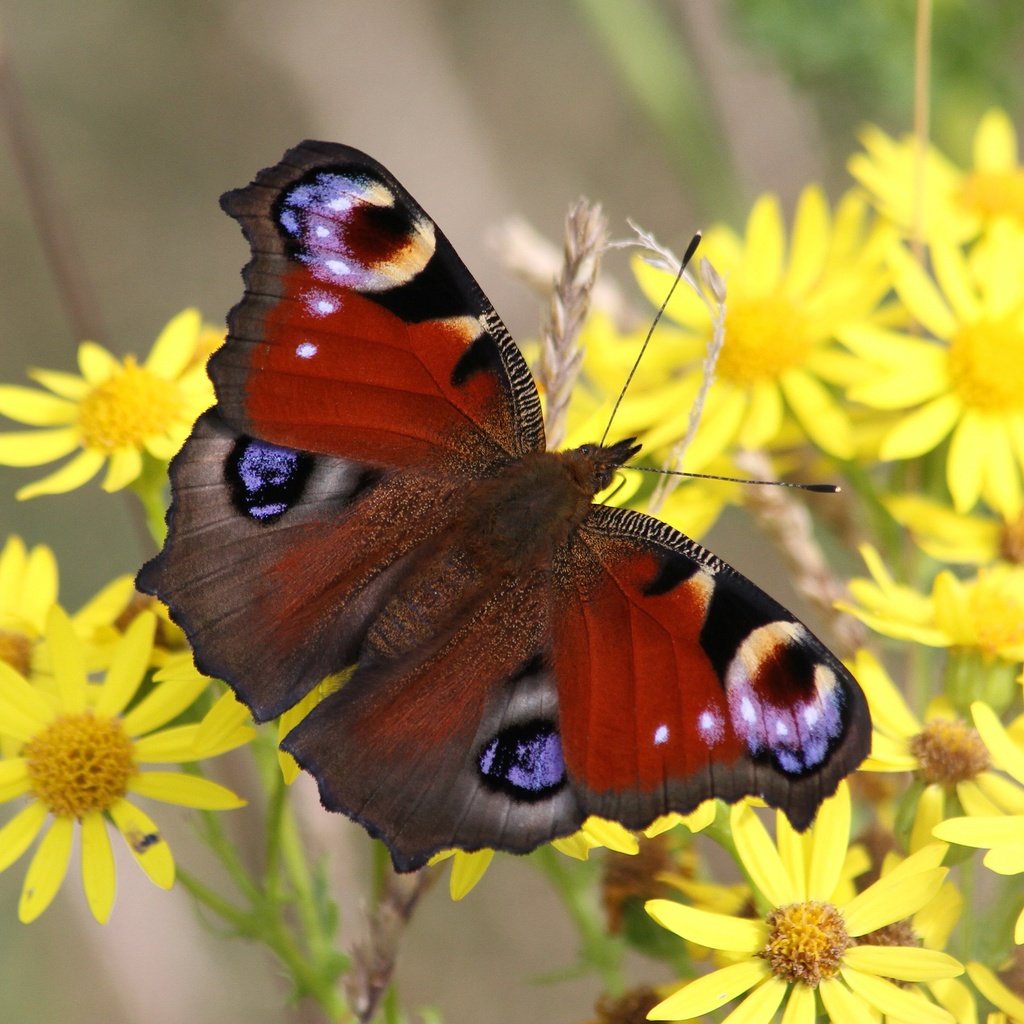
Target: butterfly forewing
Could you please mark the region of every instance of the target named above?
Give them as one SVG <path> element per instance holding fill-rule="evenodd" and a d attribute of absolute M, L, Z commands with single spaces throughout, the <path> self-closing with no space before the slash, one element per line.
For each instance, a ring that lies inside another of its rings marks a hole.
<path fill-rule="evenodd" d="M 441 231 L 385 168 L 358 151 L 335 144 L 305 143 L 288 152 L 281 163 L 260 173 L 252 185 L 227 194 L 221 204 L 240 222 L 253 250 L 245 272 L 246 296 L 229 316 L 229 341 L 210 362 L 221 414 L 237 429 L 287 447 L 401 468 L 429 466 L 443 460 L 448 472 L 480 472 L 496 460 L 544 447 L 539 401 L 526 364 L 501 321 Z"/>

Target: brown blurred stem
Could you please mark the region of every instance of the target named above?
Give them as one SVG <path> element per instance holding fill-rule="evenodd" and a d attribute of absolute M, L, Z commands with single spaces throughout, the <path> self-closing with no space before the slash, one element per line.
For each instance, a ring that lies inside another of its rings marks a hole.
<path fill-rule="evenodd" d="M 57 196 L 42 149 L 38 143 L 4 40 L 0 36 L 0 116 L 14 167 L 24 189 L 33 223 L 55 282 L 57 291 L 75 341 L 102 338 L 101 318 L 94 291 L 84 273 L 84 263 L 71 234 L 68 217 Z"/>
<path fill-rule="evenodd" d="M 389 986 L 395 969 L 400 939 L 412 916 L 418 901 L 437 877 L 437 872 L 429 868 L 410 874 L 398 874 L 388 865 L 381 880 L 382 891 L 367 924 L 367 934 L 351 949 L 352 966 L 344 981 L 349 1006 L 360 1024 L 368 1024 L 372 1021 Z"/>

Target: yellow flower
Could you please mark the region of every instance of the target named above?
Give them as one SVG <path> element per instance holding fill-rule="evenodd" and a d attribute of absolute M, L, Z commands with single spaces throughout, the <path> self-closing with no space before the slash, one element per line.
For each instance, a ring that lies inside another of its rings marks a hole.
<path fill-rule="evenodd" d="M 889 285 L 882 255 L 889 244 L 886 231 L 869 224 L 866 204 L 857 194 L 846 194 L 832 215 L 820 188 L 807 187 L 799 200 L 787 259 L 785 232 L 778 202 L 772 195 L 759 198 L 750 213 L 744 240 L 723 226 L 710 229 L 700 249 L 726 282 L 725 339 L 699 429 L 686 457 L 692 468 L 699 469 L 733 445 L 758 449 L 775 443 L 794 419 L 805 435 L 826 453 L 847 459 L 854 454 L 854 433 L 848 414 L 834 396 L 830 386 L 852 384 L 862 371 L 861 363 L 844 352 L 833 340 L 840 329 L 871 316 Z M 678 288 L 665 313 L 690 335 L 678 348 L 675 359 L 687 369 L 663 389 L 663 404 L 688 410 L 700 386 L 705 349 L 713 331 L 708 309 L 690 289 Z M 672 276 L 637 259 L 633 270 L 649 300 L 662 303 Z M 652 404 L 650 412 L 654 424 L 665 421 L 663 408 Z"/>
<path fill-rule="evenodd" d="M 867 152 L 854 155 L 849 162 L 850 173 L 867 189 L 879 210 L 909 236 L 919 229 L 921 238 L 930 241 L 943 238 L 956 242 L 972 238 L 987 224 L 998 217 L 1009 217 L 1024 225 L 1024 168 L 1019 164 L 1017 138 L 1013 123 L 1004 111 L 992 108 L 981 118 L 974 137 L 973 169 L 962 171 L 931 145 L 926 149 L 922 168 L 916 159 L 917 141 L 909 135 L 898 142 L 876 127 L 868 127 L 860 138 Z"/>
<path fill-rule="evenodd" d="M 1024 873 L 1024 746 L 1014 740 L 1012 731 L 1018 732 L 1024 721 L 1020 720 L 1008 731 L 988 706 L 979 702 L 971 707 L 977 729 L 994 764 L 1012 776 L 1017 785 L 1005 781 L 998 792 L 986 793 L 984 803 L 964 806 L 969 816 L 949 819 L 936 825 L 932 834 L 945 841 L 971 847 L 989 849 L 982 862 L 991 870 L 1004 876 Z M 1024 944 L 1024 909 L 1017 918 L 1014 938 L 1016 943 Z"/>
<path fill-rule="evenodd" d="M 662 1001 L 648 1016 L 655 1020 L 690 1020 L 704 1015 L 749 992 L 734 1014 L 749 1024 L 768 1024 L 786 999 L 786 1024 L 814 1024 L 817 993 L 831 1021 L 867 1021 L 882 1013 L 907 1022 L 953 1022 L 953 1016 L 932 1002 L 913 984 L 957 976 L 963 969 L 957 960 L 941 951 L 910 945 L 887 945 L 871 941 L 877 931 L 914 915 L 938 893 L 947 871 L 939 866 L 947 847 L 936 843 L 916 852 L 862 892 L 849 898 L 836 898 L 849 837 L 851 806 L 845 783 L 822 807 L 814 826 L 804 834 L 795 833 L 781 814 L 776 816 L 776 838 L 773 842 L 749 805 L 739 804 L 730 811 L 737 854 L 766 910 L 757 920 L 713 913 L 666 900 L 649 901 L 647 910 L 658 923 L 688 940 L 736 955 L 733 963 L 688 983 Z"/>
<path fill-rule="evenodd" d="M 977 729 L 961 719 L 943 698 L 932 700 L 922 722 L 911 711 L 881 664 L 869 652 L 859 651 L 852 667 L 870 705 L 873 727 L 872 751 L 860 769 L 878 772 L 914 772 L 921 788 L 916 797 L 909 847 L 914 851 L 931 841 L 934 828 L 949 814 L 949 800 L 955 795 L 958 807 L 971 816 L 1008 813 L 1015 808 L 1024 809 L 1024 789 L 992 768 L 1008 768 L 993 757 L 979 725 Z M 996 715 L 988 706 L 977 701 L 972 709 L 975 723 L 983 722 L 987 731 Z"/>
<path fill-rule="evenodd" d="M 949 647 L 961 654 L 975 654 L 990 668 L 999 662 L 1012 666 L 1024 661 L 1024 566 L 1001 564 L 983 568 L 971 579 L 961 580 L 945 569 L 935 577 L 930 595 L 924 595 L 910 587 L 896 583 L 875 550 L 864 544 L 861 551 L 873 580 L 852 579 L 848 588 L 857 604 L 838 602 L 837 607 L 850 613 L 881 634 L 934 647 Z"/>
<path fill-rule="evenodd" d="M 892 247 L 889 253 L 895 291 L 910 314 L 932 337 L 925 338 L 868 324 L 851 325 L 840 332 L 841 341 L 875 370 L 872 374 L 848 386 L 848 396 L 875 409 L 904 412 L 882 438 L 878 454 L 883 460 L 910 459 L 926 454 L 950 437 L 945 476 L 957 512 L 967 512 L 981 498 L 1010 521 L 1022 514 L 1022 472 L 1024 468 L 1024 276 L 1017 272 L 1024 263 L 1024 233 L 1004 221 L 994 226 L 967 256 L 947 237 L 934 240 L 931 251 L 934 278 L 901 246 Z"/>
<path fill-rule="evenodd" d="M 56 691 L 53 695 L 32 685 L 6 663 L 0 662 L 0 734 L 15 742 L 14 753 L 0 759 L 0 799 L 4 802 L 26 797 L 28 802 L 0 830 L 0 870 L 6 869 L 25 852 L 50 822 L 29 864 L 19 904 L 19 918 L 26 923 L 38 917 L 51 902 L 66 876 L 77 823 L 80 836 L 82 876 L 87 901 L 96 920 L 106 922 L 112 909 L 116 881 L 113 853 L 107 828 L 108 820 L 122 834 L 133 856 L 155 884 L 168 889 L 174 881 L 174 860 L 155 822 L 128 799 L 135 795 L 193 808 L 229 809 L 245 803 L 224 786 L 194 775 L 146 769 L 141 765 L 196 761 L 247 743 L 253 734 L 221 700 L 201 723 L 160 728 L 186 710 L 210 684 L 203 676 L 184 683 L 181 674 L 158 673 L 155 687 L 133 704 L 146 673 L 155 626 L 153 615 L 138 616 L 117 647 L 103 682 L 93 683 L 86 676 L 83 646 L 65 613 L 56 606 L 48 616 L 46 640 L 55 673 Z"/>
<path fill-rule="evenodd" d="M 202 365 L 192 364 L 202 327 L 198 311 L 189 309 L 173 318 L 159 335 L 148 357 L 140 366 L 132 355 L 120 361 L 96 342 L 82 342 L 77 353 L 81 376 L 56 371 L 32 370 L 30 376 L 50 392 L 12 385 L 0 386 L 0 414 L 18 422 L 43 429 L 0 434 L 0 465 L 37 466 L 79 452 L 58 470 L 17 492 L 18 499 L 69 491 L 88 482 L 107 464 L 103 488 L 114 492 L 132 483 L 142 472 L 144 451 L 161 460 L 169 460 L 183 443 L 196 417 L 213 402 L 213 390 Z"/>

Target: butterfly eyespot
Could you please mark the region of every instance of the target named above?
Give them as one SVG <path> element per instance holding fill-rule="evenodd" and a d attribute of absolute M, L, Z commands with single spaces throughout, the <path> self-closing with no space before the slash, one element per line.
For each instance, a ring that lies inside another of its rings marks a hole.
<path fill-rule="evenodd" d="M 554 724 L 546 720 L 535 720 L 511 726 L 503 730 L 485 744 L 479 755 L 478 764 L 484 782 L 521 800 L 537 800 L 546 798 L 562 787 L 566 776 L 560 736 Z"/>
<path fill-rule="evenodd" d="M 340 168 L 319 170 L 282 193 L 277 205 L 276 220 L 296 258 L 308 267 L 312 276 L 329 287 L 375 292 L 388 289 L 411 279 L 422 270 L 435 250 L 433 224 L 411 215 L 411 210 L 395 205 L 395 197 L 386 184 L 370 175 Z"/>
<path fill-rule="evenodd" d="M 225 475 L 236 508 L 246 516 L 262 524 L 274 523 L 300 499 L 313 465 L 312 457 L 306 454 L 243 436 L 235 445 L 225 465 Z"/>
<path fill-rule="evenodd" d="M 725 676 L 730 718 L 734 729 L 753 756 L 770 757 L 786 775 L 799 776 L 814 770 L 826 760 L 843 730 L 843 694 L 838 678 L 832 668 L 817 658 L 805 627 L 796 622 L 775 622 L 754 630 L 739 648 Z M 798 698 L 784 691 L 783 680 L 791 692 L 794 681 L 801 684 L 802 693 Z"/>

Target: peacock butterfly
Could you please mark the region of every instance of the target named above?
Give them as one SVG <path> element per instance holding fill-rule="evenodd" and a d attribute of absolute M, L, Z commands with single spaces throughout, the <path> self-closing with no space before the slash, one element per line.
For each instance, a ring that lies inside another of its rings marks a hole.
<path fill-rule="evenodd" d="M 389 172 L 362 152 L 336 144 L 305 142 L 221 201 L 252 245 L 243 300 L 230 312 L 228 340 L 208 363 L 218 396 L 171 465 L 172 501 L 166 547 L 139 572 L 138 588 L 162 599 L 190 638 L 199 668 L 228 682 L 260 722 L 281 715 L 327 676 L 356 664 L 352 677 L 293 729 L 282 744 L 317 780 L 323 805 L 352 817 L 386 842 L 398 871 L 417 870 L 439 849 L 492 847 L 520 853 L 575 830 L 591 814 L 640 829 L 666 811 L 688 812 L 707 797 L 761 796 L 800 829 L 867 752 L 871 725 L 861 689 L 832 653 L 781 605 L 700 545 L 650 515 L 591 502 L 640 447 L 634 440 L 547 452 L 538 392 L 520 350 L 444 235 Z"/>

